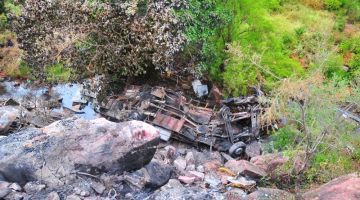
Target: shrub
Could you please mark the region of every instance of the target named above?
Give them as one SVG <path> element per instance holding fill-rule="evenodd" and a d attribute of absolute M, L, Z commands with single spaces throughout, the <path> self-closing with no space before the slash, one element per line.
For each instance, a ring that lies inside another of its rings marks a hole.
<path fill-rule="evenodd" d="M 49 66 L 46 67 L 47 81 L 52 82 L 62 82 L 60 81 L 64 82 L 69 81 L 71 74 L 71 70 L 70 68 L 66 68 L 62 63 L 59 63 Z"/>
<path fill-rule="evenodd" d="M 177 16 L 185 26 L 184 33 L 187 39 L 187 43 L 185 49 L 183 52 L 182 59 L 186 60 L 190 60 L 190 62 L 186 64 L 190 70 L 195 71 L 195 75 L 200 76 L 204 71 L 210 70 L 210 72 L 213 76 L 213 78 L 218 79 L 218 75 L 220 74 L 219 67 L 223 62 L 225 57 L 224 50 L 226 39 L 227 26 L 232 19 L 232 15 L 227 7 L 223 5 L 222 1 L 218 0 L 206 0 L 202 1 L 194 0 L 188 0 L 186 3 L 185 9 L 177 9 Z"/>
<path fill-rule="evenodd" d="M 300 27 L 295 29 L 296 36 L 300 38 L 306 31 L 306 28 L 304 27 Z"/>
<path fill-rule="evenodd" d="M 344 8 L 346 9 L 346 14 L 348 17 L 348 19 L 349 21 L 354 23 L 355 22 L 360 21 L 360 4 L 358 0 L 343 0 L 344 4 Z"/>
<path fill-rule="evenodd" d="M 14 28 L 25 52 L 24 60 L 34 69 L 34 72 L 41 72 L 43 68 L 57 62 L 61 62 L 68 66 L 83 72 L 126 75 L 138 75 L 155 68 L 164 71 L 176 70 L 175 55 L 182 49 L 185 39 L 182 33 L 181 24 L 172 11 L 174 7 L 183 5 L 183 1 L 173 1 L 169 3 L 150 0 L 145 4 L 139 4 L 144 1 L 122 0 L 120 4 L 109 0 L 103 1 L 98 0 L 82 2 L 78 0 L 75 4 L 72 0 L 57 0 L 53 1 L 25 1 L 23 13 L 14 23 Z"/>
<path fill-rule="evenodd" d="M 4 2 L 4 7 L 7 12 L 12 14 L 16 16 L 20 16 L 22 11 L 22 6 L 18 3 L 12 0 L 3 0 Z"/>
<path fill-rule="evenodd" d="M 347 22 L 347 17 L 345 16 L 339 15 L 336 17 L 335 26 L 335 30 L 342 32 L 344 29 Z"/>
<path fill-rule="evenodd" d="M 7 22 L 7 18 L 5 14 L 6 13 L 1 13 L 0 16 L 0 31 L 2 32 L 6 31 L 5 30 L 8 26 Z"/>
<path fill-rule="evenodd" d="M 341 55 L 334 55 L 326 62 L 325 67 L 325 71 L 324 73 L 327 78 L 331 79 L 344 80 L 348 80 L 349 78 L 349 73 L 346 72 L 343 67 L 344 66 L 344 62 L 343 59 Z"/>
<path fill-rule="evenodd" d="M 300 152 L 291 156 L 290 161 L 296 160 L 299 155 L 307 164 L 303 170 L 291 170 L 294 179 L 302 185 L 315 181 L 318 183 L 326 182 L 338 176 L 355 171 L 359 171 L 359 166 L 353 164 L 353 160 L 357 155 L 357 151 L 360 147 L 360 136 L 355 132 L 357 125 L 355 122 L 341 117 L 338 112 L 339 104 L 346 102 L 357 102 L 360 96 L 357 91 L 351 92 L 351 90 L 358 90 L 356 85 L 350 90 L 348 83 L 344 81 L 336 81 L 326 80 L 317 70 L 307 78 L 302 80 L 288 79 L 281 84 L 279 88 L 273 91 L 271 107 L 267 108 L 263 119 L 267 119 L 266 116 L 276 116 L 275 118 L 286 119 L 287 123 L 284 128 L 282 128 L 273 134 L 273 143 L 276 150 L 280 150 L 288 152 Z M 295 169 L 295 166 L 300 167 L 294 162 L 289 162 L 290 168 Z M 273 112 L 271 115 L 267 112 Z"/>
<path fill-rule="evenodd" d="M 340 0 L 325 0 L 324 2 L 326 9 L 331 10 L 339 10 L 343 4 L 344 3 Z"/>

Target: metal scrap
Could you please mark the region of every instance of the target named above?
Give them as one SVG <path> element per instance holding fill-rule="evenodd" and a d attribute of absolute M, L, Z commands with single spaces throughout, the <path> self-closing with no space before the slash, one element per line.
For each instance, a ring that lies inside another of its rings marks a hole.
<path fill-rule="evenodd" d="M 137 86 L 133 86 L 128 89 L 120 96 L 112 97 L 100 104 L 100 108 L 101 114 L 121 121 L 126 120 L 136 113 L 137 119 L 145 121 L 159 128 L 161 135 L 161 139 L 167 141 L 171 138 L 196 145 L 204 144 L 211 147 L 228 151 L 231 150 L 230 155 L 235 156 L 239 156 L 244 150 L 244 144 L 249 143 L 258 137 L 260 128 L 259 118 L 260 108 L 256 96 L 231 98 L 223 100 L 220 104 L 211 104 L 212 101 L 205 102 L 187 97 L 180 92 L 176 92 L 162 87 L 146 88 L 141 88 Z"/>

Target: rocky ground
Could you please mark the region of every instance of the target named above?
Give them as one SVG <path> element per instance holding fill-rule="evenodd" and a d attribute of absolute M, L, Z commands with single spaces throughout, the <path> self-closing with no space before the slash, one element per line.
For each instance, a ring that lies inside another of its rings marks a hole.
<path fill-rule="evenodd" d="M 112 122 L 93 112 L 78 108 L 77 104 L 65 105 L 63 94 L 53 95 L 54 91 L 40 92 L 37 88 L 30 91 L 14 82 L 8 83 L 3 83 L 0 90 L 0 199 L 10 200 L 17 199 L 79 200 L 114 199 L 153 199 L 157 200 L 182 199 L 255 199 L 335 199 L 360 199 L 360 174 L 351 174 L 340 177 L 316 189 L 300 194 L 294 194 L 274 188 L 264 188 L 259 186 L 261 181 L 271 176 L 278 167 L 286 163 L 288 159 L 280 153 L 272 154 L 261 154 L 261 145 L 256 141 L 249 143 L 244 152 L 246 156 L 234 158 L 224 152 L 220 152 L 210 148 L 202 147 L 195 147 L 173 140 L 165 142 L 160 140 L 160 133 L 153 125 L 140 121 Z M 70 98 L 73 103 L 84 99 L 74 95 L 65 98 Z M 62 97 L 61 110 L 57 105 Z"/>

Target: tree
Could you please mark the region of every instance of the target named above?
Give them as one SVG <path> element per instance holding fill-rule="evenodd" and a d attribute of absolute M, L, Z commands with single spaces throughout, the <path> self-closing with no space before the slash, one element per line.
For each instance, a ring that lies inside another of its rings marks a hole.
<path fill-rule="evenodd" d="M 22 15 L 13 21 L 12 25 L 25 52 L 24 58 L 27 63 L 38 72 L 44 72 L 47 67 L 60 62 L 67 66 L 75 68 L 81 71 L 88 71 L 94 73 L 129 75 L 137 75 L 145 73 L 148 68 L 155 68 L 164 71 L 172 69 L 175 65 L 174 57 L 181 49 L 186 40 L 182 34 L 181 23 L 176 18 L 172 9 L 182 5 L 181 1 L 132 0 L 110 1 L 104 0 L 84 1 L 60 0 L 47 1 L 27 0 L 24 4 Z M 45 75 L 41 73 L 37 76 L 41 77 Z"/>

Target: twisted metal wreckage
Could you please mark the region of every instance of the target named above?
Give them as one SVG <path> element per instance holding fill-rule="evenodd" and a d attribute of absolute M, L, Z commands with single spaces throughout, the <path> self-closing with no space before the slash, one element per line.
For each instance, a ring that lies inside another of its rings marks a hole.
<path fill-rule="evenodd" d="M 198 146 L 199 145 L 206 145 L 217 150 L 227 152 L 233 157 L 237 157 L 242 154 L 247 144 L 253 141 L 259 136 L 260 126 L 259 118 L 260 110 L 260 106 L 257 95 L 245 97 L 230 98 L 217 103 L 211 102 L 206 103 L 190 98 L 186 98 L 181 92 L 177 92 L 161 87 L 157 87 L 146 89 L 139 86 L 130 86 L 122 95 L 106 99 L 100 106 L 100 113 L 111 118 L 116 119 L 121 121 L 131 119 L 141 120 L 151 124 L 158 128 L 162 140 L 168 141 L 171 138 Z"/>

